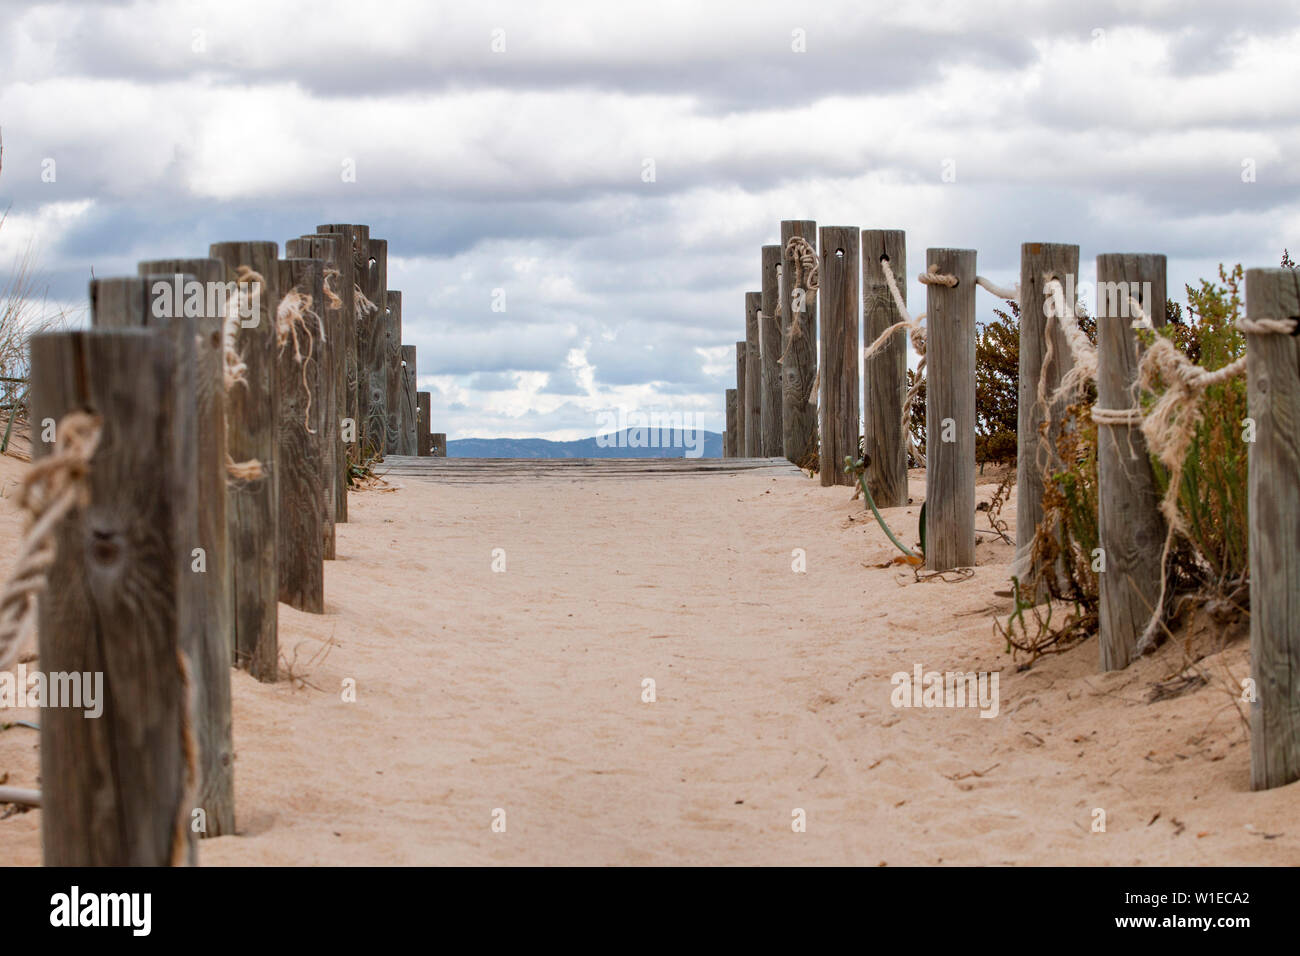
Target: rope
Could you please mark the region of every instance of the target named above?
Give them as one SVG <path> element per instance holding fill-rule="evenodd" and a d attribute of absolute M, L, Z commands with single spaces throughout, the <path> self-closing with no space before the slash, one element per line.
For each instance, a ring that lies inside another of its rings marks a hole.
<path fill-rule="evenodd" d="M 1236 322 L 1236 326 L 1240 331 L 1252 334 L 1275 334 L 1296 335 L 1300 330 L 1300 321 L 1295 318 L 1275 319 L 1268 318 L 1252 319 L 1241 318 Z"/>
<path fill-rule="evenodd" d="M 1160 561 L 1160 593 L 1153 612 L 1138 642 L 1137 653 L 1141 654 L 1154 644 L 1160 629 L 1167 590 L 1167 562 L 1176 534 L 1186 534 L 1186 526 L 1178 507 L 1184 463 L 1202 416 L 1201 399 L 1206 390 L 1245 373 L 1247 359 L 1244 355 L 1216 370 L 1208 370 L 1194 364 L 1166 337 L 1156 336 L 1140 360 L 1138 384 L 1141 389 L 1155 393 L 1157 383 L 1164 383 L 1165 390 L 1145 414 L 1141 427 L 1149 449 L 1168 470 L 1168 483 L 1159 508 L 1166 521 L 1167 530 Z M 1237 327 L 1255 334 L 1294 334 L 1297 321 L 1290 319 L 1238 320 Z"/>
<path fill-rule="evenodd" d="M 242 306 L 246 303 L 251 304 L 251 298 L 246 291 L 246 286 L 255 284 L 261 289 L 265 282 L 264 277 L 244 264 L 236 268 L 236 281 L 239 287 L 236 297 L 227 302 L 227 312 L 222 326 L 224 388 L 228 393 L 237 385 L 242 384 L 247 388 L 247 367 L 237 347 L 238 336 L 242 326 L 241 319 Z M 232 479 L 241 480 L 260 478 L 263 474 L 261 463 L 254 459 L 237 463 L 227 453 L 226 460 L 227 473 Z"/>
<path fill-rule="evenodd" d="M 15 503 L 28 515 L 27 528 L 14 567 L 0 597 L 0 669 L 7 668 L 17 654 L 20 644 L 34 626 L 37 607 L 36 596 L 46 588 L 48 572 L 56 556 L 55 527 L 74 507 L 85 507 L 89 501 L 88 472 L 102 433 L 102 418 L 83 412 L 68 412 L 56 426 L 56 446 L 52 454 L 33 463 L 18 490 Z"/>
<path fill-rule="evenodd" d="M 369 314 L 378 310 L 378 305 L 370 300 L 367 297 L 358 285 L 354 284 L 354 298 L 355 310 L 359 320 Z"/>
<path fill-rule="evenodd" d="M 1090 413 L 1093 422 L 1099 425 L 1140 427 L 1144 420 L 1142 410 L 1136 407 L 1123 409 L 1113 409 L 1101 408 L 1094 405 Z"/>
<path fill-rule="evenodd" d="M 245 265 L 241 265 L 236 269 L 237 295 L 227 302 L 227 309 L 222 329 L 223 351 L 223 375 L 225 391 L 229 392 L 238 384 L 244 384 L 247 388 L 247 367 L 237 347 L 237 341 L 241 325 L 241 314 L 246 303 L 251 303 L 251 299 L 246 290 L 247 286 L 255 284 L 261 289 L 265 281 L 262 275 Z"/>
<path fill-rule="evenodd" d="M 880 262 L 885 280 L 896 308 L 903 320 L 888 327 L 863 353 L 864 361 L 886 346 L 892 334 L 900 329 L 908 329 L 911 343 L 919 357 L 915 380 L 904 399 L 901 414 L 901 429 L 908 442 L 909 453 L 924 467 L 925 457 L 916 444 L 908 427 L 912 405 L 925 381 L 926 359 L 926 344 L 925 329 L 922 323 L 926 313 L 919 314 L 914 319 L 908 311 L 887 257 L 882 257 Z"/>
<path fill-rule="evenodd" d="M 1020 294 L 1020 289 L 1019 284 L 1010 289 L 1003 287 L 997 285 L 985 277 L 977 275 L 975 280 L 977 285 L 982 287 L 996 296 L 1000 298 L 1018 302 Z"/>
<path fill-rule="evenodd" d="M 317 320 L 319 338 L 323 344 L 325 337 L 324 323 L 319 314 L 312 309 L 313 297 L 294 287 L 283 297 L 276 310 L 276 330 L 277 342 L 281 355 L 291 340 L 293 344 L 295 361 L 302 367 L 302 384 L 307 399 L 304 414 L 304 427 L 309 434 L 316 434 L 310 423 L 310 413 L 312 402 L 312 394 L 307 378 L 308 364 L 312 358 L 314 339 L 306 320 L 309 315 Z M 306 340 L 306 354 L 303 353 L 299 337 L 299 328 Z"/>
<path fill-rule="evenodd" d="M 328 308 L 336 310 L 343 308 L 343 300 L 331 286 L 331 280 L 336 281 L 340 279 L 340 273 L 338 269 L 332 268 L 326 268 L 324 271 L 324 277 L 323 286 Z"/>
<path fill-rule="evenodd" d="M 954 287 L 958 285 L 958 279 L 955 275 L 949 274 L 943 274 L 939 272 L 939 268 L 937 263 L 932 263 L 926 272 L 918 276 L 918 281 L 927 285 L 940 285 L 948 287 Z"/>
<path fill-rule="evenodd" d="M 785 254 L 793 259 L 794 271 L 794 282 L 791 288 L 792 302 L 794 290 L 801 288 L 805 290 L 805 305 L 808 296 L 816 293 L 819 287 L 820 269 L 815 250 L 807 240 L 796 235 L 790 239 L 785 248 Z M 785 345 L 777 364 L 783 364 L 795 339 L 804 336 L 803 315 L 807 313 L 806 310 L 792 310 L 792 319 Z"/>
<path fill-rule="evenodd" d="M 236 462 L 231 455 L 227 452 L 225 465 L 228 476 L 235 481 L 241 481 L 256 480 L 264 477 L 265 473 L 261 462 L 255 458 L 240 462 Z"/>

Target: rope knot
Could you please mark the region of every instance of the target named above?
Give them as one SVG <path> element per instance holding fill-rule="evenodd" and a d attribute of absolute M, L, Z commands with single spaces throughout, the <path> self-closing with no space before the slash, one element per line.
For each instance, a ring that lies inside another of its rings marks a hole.
<path fill-rule="evenodd" d="M 938 263 L 932 263 L 929 267 L 926 273 L 923 273 L 918 276 L 918 281 L 927 285 L 940 285 L 948 287 L 954 287 L 958 285 L 958 279 L 955 275 L 940 273 Z"/>
<path fill-rule="evenodd" d="M 12 573 L 0 597 L 0 669 L 6 668 L 15 656 L 22 641 L 33 627 L 36 611 L 36 596 L 46 588 L 48 571 L 57 556 L 54 533 L 57 523 L 74 508 L 85 508 L 89 503 L 89 467 L 102 434 L 102 417 L 78 410 L 67 414 L 56 425 L 56 444 L 53 454 L 33 462 L 16 495 L 16 502 L 27 514 L 27 529 Z"/>

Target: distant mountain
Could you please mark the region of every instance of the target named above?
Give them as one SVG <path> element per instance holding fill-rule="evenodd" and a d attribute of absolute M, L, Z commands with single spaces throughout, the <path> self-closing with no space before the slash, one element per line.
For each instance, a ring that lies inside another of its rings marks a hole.
<path fill-rule="evenodd" d="M 523 458 L 546 459 L 575 458 L 683 458 L 689 452 L 692 457 L 721 458 L 723 443 L 721 434 L 707 431 L 644 428 L 634 429 L 572 441 L 560 442 L 537 438 L 517 439 L 467 438 L 447 441 L 447 457 L 468 458 Z"/>

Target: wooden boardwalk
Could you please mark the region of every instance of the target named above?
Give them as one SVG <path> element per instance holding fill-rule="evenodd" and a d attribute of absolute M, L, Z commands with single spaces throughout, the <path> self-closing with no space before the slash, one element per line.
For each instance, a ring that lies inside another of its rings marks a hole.
<path fill-rule="evenodd" d="M 785 458 L 586 458 L 556 459 L 482 458 L 442 458 L 387 455 L 374 469 L 381 476 L 425 479 L 456 483 L 510 482 L 525 478 L 562 479 L 570 480 L 635 478 L 639 479 L 699 476 L 722 476 L 758 472 L 797 477 L 804 473 Z"/>

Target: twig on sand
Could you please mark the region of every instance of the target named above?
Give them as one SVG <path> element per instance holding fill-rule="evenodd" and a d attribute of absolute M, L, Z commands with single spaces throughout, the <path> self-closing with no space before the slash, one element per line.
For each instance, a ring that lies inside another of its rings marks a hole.
<path fill-rule="evenodd" d="M 981 778 L 1000 765 L 1000 763 L 996 763 L 983 770 L 972 770 L 951 775 L 943 775 L 948 779 L 954 781 L 959 781 L 973 777 L 977 778 Z"/>

